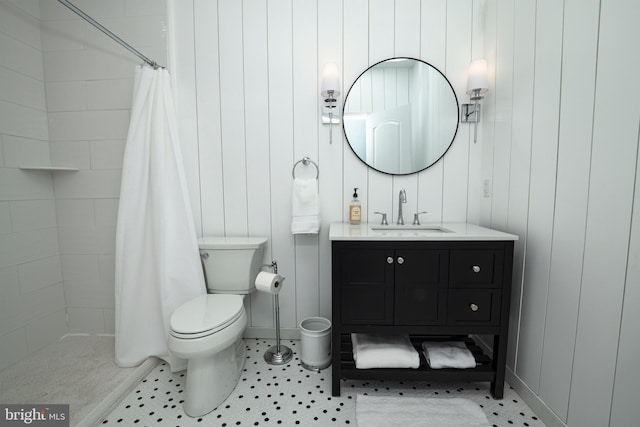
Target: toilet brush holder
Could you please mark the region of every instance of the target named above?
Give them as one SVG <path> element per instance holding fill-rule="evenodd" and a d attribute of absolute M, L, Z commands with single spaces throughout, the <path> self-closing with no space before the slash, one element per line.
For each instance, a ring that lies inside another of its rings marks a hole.
<path fill-rule="evenodd" d="M 268 364 L 275 365 L 282 365 L 288 363 L 293 357 L 293 353 L 291 349 L 280 343 L 280 326 L 279 303 L 278 293 L 277 292 L 273 294 L 274 311 L 275 313 L 276 339 L 276 344 L 267 350 L 264 355 L 264 359 Z M 277 264 L 274 260 L 271 265 L 265 265 L 272 268 L 274 274 L 277 274 Z"/>

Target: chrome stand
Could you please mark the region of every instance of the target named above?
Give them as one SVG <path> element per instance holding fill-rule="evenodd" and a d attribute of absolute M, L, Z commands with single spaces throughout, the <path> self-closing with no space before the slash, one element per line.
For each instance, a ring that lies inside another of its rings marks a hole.
<path fill-rule="evenodd" d="M 282 365 L 287 363 L 292 359 L 293 355 L 291 349 L 284 345 L 280 345 L 280 327 L 279 304 L 278 294 L 274 294 L 275 317 L 276 331 L 276 345 L 269 348 L 264 355 L 264 359 L 268 364 L 275 365 Z M 271 265 L 266 265 L 273 269 L 274 274 L 277 274 L 277 264 L 274 260 Z"/>

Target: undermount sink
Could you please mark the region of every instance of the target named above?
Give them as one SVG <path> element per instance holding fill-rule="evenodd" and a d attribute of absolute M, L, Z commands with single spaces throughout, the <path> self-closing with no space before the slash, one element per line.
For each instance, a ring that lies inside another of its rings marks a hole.
<path fill-rule="evenodd" d="M 393 225 L 370 225 L 371 230 L 378 231 L 416 231 L 437 232 L 441 232 L 448 233 L 452 231 L 437 225 Z"/>

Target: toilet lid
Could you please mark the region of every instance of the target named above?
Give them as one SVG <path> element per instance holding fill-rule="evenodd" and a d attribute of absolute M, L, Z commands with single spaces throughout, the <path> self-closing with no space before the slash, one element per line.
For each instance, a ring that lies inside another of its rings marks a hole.
<path fill-rule="evenodd" d="M 205 294 L 197 297 L 181 305 L 173 314 L 170 321 L 171 330 L 179 334 L 193 335 L 194 338 L 198 336 L 207 335 L 215 332 L 224 328 L 235 321 L 241 316 L 244 309 L 243 302 L 243 297 L 239 295 L 223 294 Z"/>

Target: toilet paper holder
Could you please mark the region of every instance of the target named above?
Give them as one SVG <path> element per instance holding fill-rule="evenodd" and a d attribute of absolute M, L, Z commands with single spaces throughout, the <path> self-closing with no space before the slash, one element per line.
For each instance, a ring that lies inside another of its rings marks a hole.
<path fill-rule="evenodd" d="M 286 346 L 280 344 L 280 327 L 279 304 L 278 292 L 273 295 L 274 310 L 275 314 L 276 338 L 276 344 L 267 350 L 264 355 L 264 359 L 268 364 L 275 365 L 282 365 L 287 363 L 292 359 L 293 355 L 292 350 Z M 278 274 L 278 269 L 276 260 L 271 263 L 262 265 L 261 268 L 270 268 L 274 274 Z"/>

